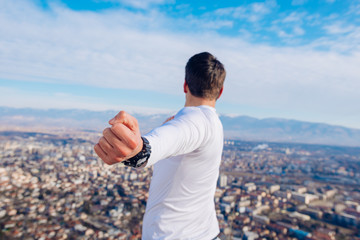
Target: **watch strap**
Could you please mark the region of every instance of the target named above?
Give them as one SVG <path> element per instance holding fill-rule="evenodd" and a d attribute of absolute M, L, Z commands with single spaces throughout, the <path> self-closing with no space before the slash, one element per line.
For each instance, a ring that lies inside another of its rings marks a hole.
<path fill-rule="evenodd" d="M 146 163 L 150 156 L 151 152 L 151 147 L 148 140 L 144 137 L 141 137 L 143 141 L 143 145 L 142 149 L 138 154 L 133 157 L 122 162 L 124 165 L 129 166 L 136 168 L 138 168 L 142 166 Z"/>

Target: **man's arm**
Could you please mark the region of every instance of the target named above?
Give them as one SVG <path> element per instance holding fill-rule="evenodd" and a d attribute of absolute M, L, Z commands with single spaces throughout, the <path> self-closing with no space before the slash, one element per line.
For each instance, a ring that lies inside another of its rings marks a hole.
<path fill-rule="evenodd" d="M 165 122 L 162 126 L 156 128 L 144 136 L 149 141 L 152 148 L 152 152 L 148 161 L 147 166 L 154 165 L 157 161 L 171 157 L 189 153 L 200 147 L 208 135 L 207 129 L 208 125 L 204 119 L 202 113 L 197 112 L 190 115 L 183 115 L 184 112 L 181 112 L 169 121 Z"/>
<path fill-rule="evenodd" d="M 144 136 L 149 140 L 151 148 L 151 154 L 148 160 L 147 166 L 152 165 L 158 161 L 173 156 L 189 153 L 196 149 L 202 144 L 204 139 L 207 135 L 206 127 L 207 125 L 199 115 L 195 115 L 192 120 L 187 116 L 181 114 L 169 119 L 161 126 L 154 129 L 149 133 Z M 104 130 L 103 135 L 104 135 L 95 146 L 95 150 L 99 157 L 106 163 L 111 165 L 112 164 L 124 161 L 138 154 L 142 149 L 143 144 L 140 133 L 137 121 L 134 117 L 122 111 L 113 119 L 108 122 L 113 126 Z"/>

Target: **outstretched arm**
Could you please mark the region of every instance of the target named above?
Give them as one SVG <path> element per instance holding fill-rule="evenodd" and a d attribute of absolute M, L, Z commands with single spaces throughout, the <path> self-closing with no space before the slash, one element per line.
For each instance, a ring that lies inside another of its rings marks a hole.
<path fill-rule="evenodd" d="M 170 157 L 188 153 L 198 148 L 203 143 L 207 136 L 208 125 L 204 120 L 201 113 L 184 116 L 184 112 L 180 112 L 176 116 L 170 118 L 161 126 L 154 129 L 149 133 L 144 136 L 149 140 L 151 148 L 151 154 L 148 160 L 147 166 L 153 165 L 158 161 Z M 110 128 L 106 128 L 103 133 L 103 136 L 95 146 L 95 150 L 99 157 L 106 163 L 112 165 L 112 164 L 124 161 L 138 154 L 142 150 L 143 144 L 140 133 L 137 120 L 130 115 L 122 111 L 108 122 L 113 126 Z"/>
<path fill-rule="evenodd" d="M 147 162 L 147 166 L 153 165 L 160 160 L 175 156 L 189 153 L 200 147 L 206 141 L 208 134 L 207 129 L 208 125 L 201 116 L 203 114 L 198 114 L 184 115 L 184 111 L 180 111 L 176 116 L 170 118 L 161 126 L 154 129 L 144 136 L 150 143 L 152 150 L 150 157 Z"/>

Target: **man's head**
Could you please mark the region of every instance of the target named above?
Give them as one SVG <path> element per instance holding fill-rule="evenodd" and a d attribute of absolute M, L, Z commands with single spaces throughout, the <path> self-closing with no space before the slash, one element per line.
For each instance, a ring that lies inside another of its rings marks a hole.
<path fill-rule="evenodd" d="M 190 58 L 186 65 L 185 72 L 185 81 L 189 89 L 191 94 L 196 97 L 204 98 L 210 100 L 216 100 L 221 94 L 226 74 L 223 64 L 214 57 L 214 56 L 207 52 L 203 52 L 195 55 Z"/>

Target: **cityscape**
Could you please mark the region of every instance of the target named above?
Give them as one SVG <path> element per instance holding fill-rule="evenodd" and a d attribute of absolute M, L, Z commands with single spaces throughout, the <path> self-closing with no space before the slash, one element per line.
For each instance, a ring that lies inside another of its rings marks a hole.
<path fill-rule="evenodd" d="M 75 132 L 69 133 L 64 130 L 62 133 L 28 132 L 4 131 L 0 133 L 0 239 L 141 239 L 141 227 L 152 172 L 151 168 L 133 169 L 122 165 L 108 166 L 102 163 L 93 150 L 94 143 L 101 135 L 96 132 Z M 221 232 L 221 239 L 352 239 L 360 239 L 360 147 L 344 147 L 290 143 L 251 142 L 225 139 L 224 148 L 217 190 L 214 199 Z"/>

